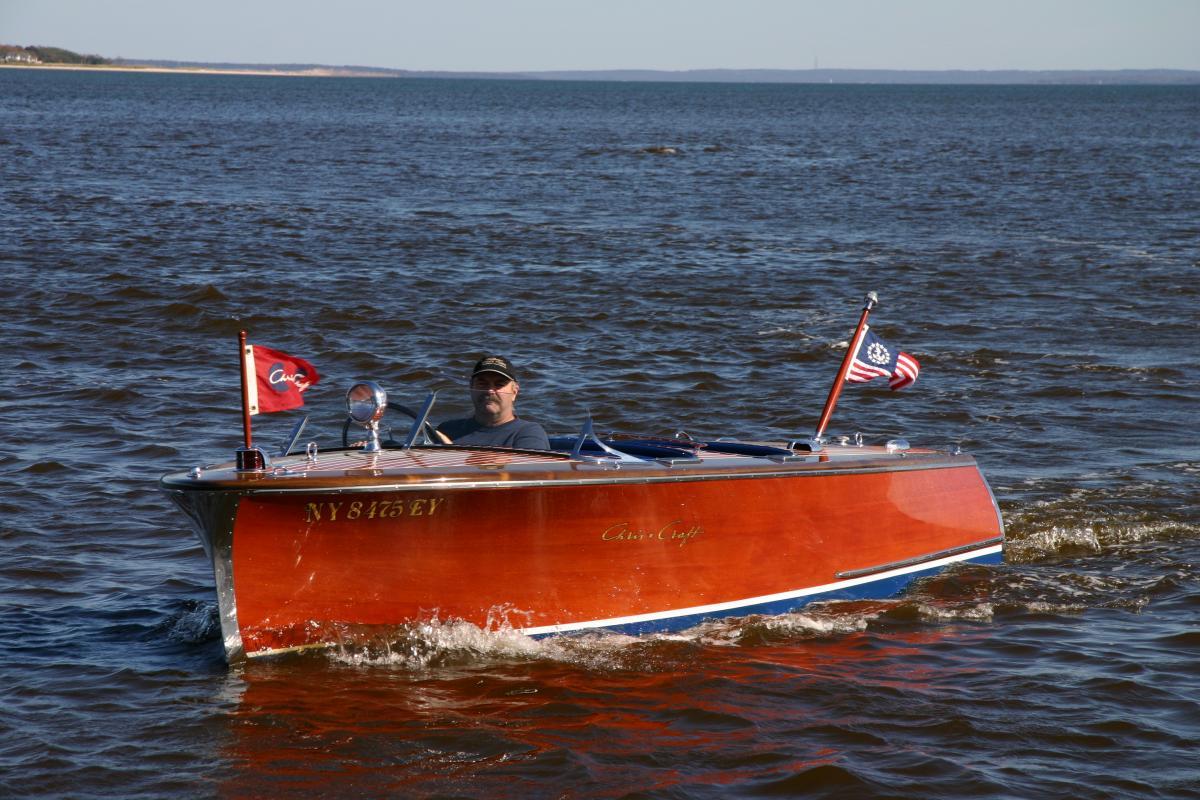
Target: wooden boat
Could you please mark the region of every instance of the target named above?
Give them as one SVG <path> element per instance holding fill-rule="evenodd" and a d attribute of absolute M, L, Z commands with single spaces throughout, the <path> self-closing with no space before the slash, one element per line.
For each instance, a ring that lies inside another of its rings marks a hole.
<path fill-rule="evenodd" d="M 164 476 L 160 485 L 191 519 L 213 563 L 225 650 L 231 660 L 338 641 L 358 626 L 392 626 L 432 618 L 466 620 L 486 629 L 506 625 L 531 636 L 606 628 L 634 633 L 684 628 L 714 617 L 783 612 L 817 599 L 889 596 L 917 577 L 958 561 L 993 562 L 1001 559 L 1003 527 L 995 501 L 973 458 L 897 445 L 788 443 L 670 442 L 630 439 L 604 441 L 627 459 L 590 446 L 578 453 L 503 450 L 431 445 L 368 452 L 345 450 L 281 457 L 264 470 L 240 470 L 232 463 Z"/>
<path fill-rule="evenodd" d="M 348 393 L 352 417 L 369 429 L 365 445 L 268 459 L 261 450 L 244 448 L 237 461 L 164 476 L 160 486 L 191 520 L 213 565 L 225 651 L 231 660 L 335 643 L 351 637 L 427 620 L 464 620 L 485 629 L 509 628 L 534 637 L 602 629 L 634 633 L 687 628 L 709 618 L 790 611 L 816 599 L 889 597 L 915 578 L 957 562 L 996 562 L 1002 558 L 1003 523 L 991 492 L 972 456 L 911 447 L 902 440 L 872 446 L 850 438 L 759 442 L 695 441 L 688 438 L 598 437 L 588 423 L 578 435 L 552 438 L 548 452 L 420 443 L 432 395 L 403 441 L 390 448 L 377 437 L 382 390 L 367 382 Z"/>

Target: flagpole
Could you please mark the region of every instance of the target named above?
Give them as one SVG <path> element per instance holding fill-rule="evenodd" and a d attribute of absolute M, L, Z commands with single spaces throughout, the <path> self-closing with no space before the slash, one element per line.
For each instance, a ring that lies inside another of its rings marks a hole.
<path fill-rule="evenodd" d="M 241 386 L 244 439 L 244 446 L 237 449 L 236 454 L 237 471 L 261 471 L 267 466 L 268 460 L 264 450 L 252 446 L 251 419 L 249 393 L 250 387 L 249 380 L 257 380 L 256 376 L 248 374 L 246 331 L 240 330 L 239 337 Z"/>
<path fill-rule="evenodd" d="M 866 324 L 869 313 L 878 302 L 878 298 L 876 292 L 868 292 L 864 300 L 864 304 L 858 325 L 829 394 L 819 421 L 817 425 L 814 438 L 819 441 L 823 435 L 844 385 L 848 373 L 854 358 L 857 353 L 866 330 Z"/>
<path fill-rule="evenodd" d="M 245 330 L 240 330 L 239 335 L 239 373 L 241 377 L 241 392 L 244 438 L 244 446 L 247 450 L 252 448 L 251 420 L 249 398 L 249 388 L 247 382 L 247 365 L 246 361 L 247 335 Z"/>

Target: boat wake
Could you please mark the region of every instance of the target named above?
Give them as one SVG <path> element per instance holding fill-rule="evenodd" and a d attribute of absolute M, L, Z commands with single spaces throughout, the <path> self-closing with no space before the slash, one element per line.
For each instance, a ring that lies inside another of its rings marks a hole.
<path fill-rule="evenodd" d="M 185 645 L 199 645 L 219 640 L 221 635 L 217 602 L 204 602 L 190 599 L 159 623 L 155 631 L 155 637 L 162 636 L 169 641 Z"/>
<path fill-rule="evenodd" d="M 1200 527 L 1184 517 L 1164 514 L 1159 501 L 1162 495 L 1150 495 L 1144 490 L 1118 498 L 1108 490 L 1077 490 L 1057 500 L 1039 502 L 1021 509 L 1006 512 L 1005 563 L 1010 564 L 1032 564 L 1057 558 L 1109 554 L 1129 547 L 1185 539 L 1200 539 Z"/>
<path fill-rule="evenodd" d="M 319 652 L 336 663 L 355 666 L 387 666 L 418 670 L 518 661 L 563 663 L 597 671 L 636 669 L 646 671 L 673 670 L 705 649 L 832 641 L 863 632 L 886 633 L 961 623 L 991 623 L 994 616 L 993 589 L 1005 569 L 965 564 L 916 582 L 905 595 L 885 600 L 818 601 L 793 612 L 774 615 L 751 615 L 707 621 L 684 631 L 633 636 L 603 630 L 533 639 L 508 626 L 485 630 L 466 621 L 438 619 L 392 627 L 345 627 L 335 645 Z"/>

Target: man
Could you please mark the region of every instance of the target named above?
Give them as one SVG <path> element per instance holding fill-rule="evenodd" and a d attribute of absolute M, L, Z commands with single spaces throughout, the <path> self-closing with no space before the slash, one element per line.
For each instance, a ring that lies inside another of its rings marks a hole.
<path fill-rule="evenodd" d="M 519 389 L 515 371 L 509 361 L 502 356 L 486 355 L 476 363 L 471 377 L 470 392 L 475 411 L 473 417 L 446 421 L 436 429 L 456 444 L 474 445 L 546 450 L 550 449 L 547 434 L 539 424 L 520 419 L 516 416 L 514 408 Z"/>

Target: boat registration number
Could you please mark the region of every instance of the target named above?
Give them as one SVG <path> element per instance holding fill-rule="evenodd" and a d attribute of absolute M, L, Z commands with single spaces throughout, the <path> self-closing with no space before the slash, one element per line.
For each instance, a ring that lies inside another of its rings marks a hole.
<path fill-rule="evenodd" d="M 360 500 L 309 502 L 304 506 L 305 523 L 353 521 L 357 520 L 390 519 L 405 517 L 434 516 L 444 504 L 446 498 L 432 497 L 415 497 L 417 498 L 382 500 Z"/>

